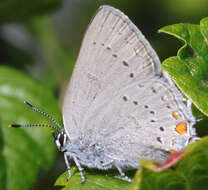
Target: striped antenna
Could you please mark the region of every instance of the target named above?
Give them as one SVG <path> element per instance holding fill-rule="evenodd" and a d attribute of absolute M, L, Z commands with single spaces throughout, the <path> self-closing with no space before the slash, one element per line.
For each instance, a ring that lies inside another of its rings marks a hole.
<path fill-rule="evenodd" d="M 8 126 L 9 128 L 13 128 L 28 127 L 48 127 L 54 129 L 58 131 L 60 131 L 59 128 L 55 127 L 57 126 L 53 126 L 46 124 L 9 124 Z"/>
<path fill-rule="evenodd" d="M 32 105 L 26 101 L 24 101 L 24 104 L 30 108 L 42 114 L 52 121 L 58 128 L 60 132 L 63 128 L 61 126 L 53 117 L 39 109 Z M 54 128 L 54 126 L 50 126 L 53 128 Z M 44 127 L 46 125 L 44 124 L 43 124 Z M 40 124 L 41 125 L 42 127 L 42 124 Z M 39 125 L 38 123 L 37 125 Z M 47 127 L 49 127 L 48 125 Z"/>

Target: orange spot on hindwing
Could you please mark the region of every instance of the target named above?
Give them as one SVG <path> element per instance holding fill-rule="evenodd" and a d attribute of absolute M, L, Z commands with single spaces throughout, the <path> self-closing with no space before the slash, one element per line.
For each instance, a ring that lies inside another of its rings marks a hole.
<path fill-rule="evenodd" d="M 172 115 L 176 120 L 180 118 L 180 116 L 175 112 L 173 112 Z"/>
<path fill-rule="evenodd" d="M 176 127 L 176 131 L 180 134 L 182 135 L 186 133 L 187 131 L 186 123 L 184 122 L 179 123 Z"/>
<path fill-rule="evenodd" d="M 176 150 L 172 149 L 168 151 L 170 154 L 173 154 L 177 152 Z"/>

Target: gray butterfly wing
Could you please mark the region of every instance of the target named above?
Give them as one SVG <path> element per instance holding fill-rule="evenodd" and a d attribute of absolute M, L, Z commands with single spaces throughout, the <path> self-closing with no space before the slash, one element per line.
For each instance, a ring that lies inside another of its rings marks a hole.
<path fill-rule="evenodd" d="M 195 121 L 188 107 L 184 104 L 182 96 L 175 87 L 168 83 L 166 79 L 158 77 L 154 77 L 147 80 L 146 79 L 137 81 L 120 90 L 115 96 L 93 109 L 87 117 L 85 131 L 91 131 L 91 135 L 90 138 L 102 142 L 107 149 L 108 155 L 112 160 L 127 161 L 133 168 L 135 163 L 138 164 L 138 159 L 145 158 L 160 160 L 164 160 L 167 156 L 169 151 L 180 151 L 188 144 L 190 139 L 194 134 L 192 127 Z M 93 134 L 93 130 L 98 130 L 99 127 L 99 132 Z M 98 101 L 102 101 L 103 97 L 99 97 Z M 134 160 L 133 164 L 130 163 Z"/>
<path fill-rule="evenodd" d="M 65 129 L 72 141 L 80 137 L 89 138 L 93 141 L 102 141 L 105 146 L 110 157 L 116 160 L 136 160 L 148 154 L 150 158 L 163 158 L 163 150 L 179 149 L 183 148 L 192 134 L 192 127 L 194 120 L 190 108 L 185 105 L 183 101 L 183 97 L 170 80 L 168 76 L 164 77 L 159 59 L 150 45 L 141 33 L 129 19 L 128 17 L 118 10 L 108 6 L 103 6 L 98 11 L 88 28 L 84 38 L 80 52 L 66 95 L 63 108 L 63 117 Z M 185 123 L 186 132 L 183 136 L 174 129 L 181 123 Z M 175 119 L 174 113 L 178 114 L 179 118 Z M 157 149 L 159 153 L 154 153 Z"/>
<path fill-rule="evenodd" d="M 161 73 L 160 61 L 154 51 L 141 33 L 131 21 L 122 13 L 120 11 L 108 6 L 103 6 L 98 11 L 88 28 L 83 41 L 78 59 L 73 72 L 64 103 L 63 110 L 64 123 L 69 134 L 75 131 L 79 132 L 76 127 L 76 125 L 81 127 L 81 122 L 89 107 L 94 101 L 98 95 L 103 93 L 107 89 L 111 89 L 109 96 L 111 95 L 123 86 L 125 86 L 138 78 L 148 78 Z M 133 78 L 129 77 L 133 75 Z"/>

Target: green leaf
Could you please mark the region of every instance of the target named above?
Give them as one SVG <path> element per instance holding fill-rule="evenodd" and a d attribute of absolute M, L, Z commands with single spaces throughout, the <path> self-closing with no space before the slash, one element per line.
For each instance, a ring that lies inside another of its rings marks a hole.
<path fill-rule="evenodd" d="M 24 20 L 29 18 L 30 17 L 35 15 L 42 14 L 50 10 L 56 8 L 59 4 L 60 6 L 61 1 L 55 0 L 37 0 L 32 2 L 25 0 L 17 0 L 19 1 L 13 0 L 5 0 L 0 2 L 0 24 L 6 23 L 7 22 Z"/>
<path fill-rule="evenodd" d="M 141 184 L 142 176 L 142 168 L 139 168 L 136 173 L 134 178 L 133 181 L 128 189 L 129 190 L 138 190 Z"/>
<path fill-rule="evenodd" d="M 171 168 L 164 170 L 160 172 L 155 172 L 149 169 L 143 168 L 137 172 L 134 180 L 134 184 L 138 184 L 136 185 L 130 190 L 137 190 L 135 189 L 144 190 L 176 190 L 174 189 L 181 190 L 206 190 L 208 186 L 208 148 L 207 150 L 208 144 L 208 137 L 206 137 L 193 144 L 191 144 L 185 149 L 186 155 L 178 163 Z M 148 164 L 154 164 L 153 162 Z"/>
<path fill-rule="evenodd" d="M 205 18 L 200 21 L 200 26 L 202 34 L 206 41 L 207 43 L 208 37 L 208 17 Z"/>
<path fill-rule="evenodd" d="M 110 173 L 106 171 L 90 170 L 84 170 L 84 174 L 86 178 L 85 184 L 84 182 L 82 185 L 81 180 L 81 178 L 78 170 L 76 169 L 78 168 L 73 167 L 72 170 L 72 176 L 70 180 L 68 181 L 67 182 L 68 173 L 66 172 L 61 175 L 56 181 L 55 185 L 58 186 L 65 186 L 61 189 L 64 190 L 78 190 L 76 189 L 85 190 L 127 190 L 130 186 L 131 184 L 125 180 L 114 177 L 115 173 Z"/>
<path fill-rule="evenodd" d="M 45 111 L 52 115 L 60 121 L 61 121 L 61 115 L 56 100 L 53 95 L 52 92 L 32 79 L 28 76 L 20 72 L 8 67 L 0 66 L 0 132 L 2 132 L 0 138 L 0 145 L 1 149 L 0 156 L 0 184 L 1 189 L 14 190 L 27 190 L 35 181 L 39 167 L 46 169 L 51 167 L 54 161 L 56 154 L 56 149 L 49 129 L 43 128 L 8 128 L 8 124 L 42 123 L 47 123 L 52 124 L 47 119 L 40 114 L 28 108 L 23 102 L 25 100 Z"/>
<path fill-rule="evenodd" d="M 1 127 L 0 129 L 0 190 L 5 189 L 6 172 L 5 161 L 3 154 L 3 137 Z M 1 120 L 0 122 L 1 124 Z"/>
<path fill-rule="evenodd" d="M 208 116 L 208 52 L 208 47 L 207 38 L 208 30 L 207 17 L 201 21 L 200 25 L 186 24 L 177 24 L 169 26 L 164 27 L 158 31 L 163 32 L 174 36 L 184 41 L 185 45 L 179 49 L 177 56 L 168 58 L 164 61 L 162 65 L 163 69 L 169 73 L 171 77 L 177 84 L 180 89 L 187 97 L 191 98 L 196 107 L 203 113 Z"/>

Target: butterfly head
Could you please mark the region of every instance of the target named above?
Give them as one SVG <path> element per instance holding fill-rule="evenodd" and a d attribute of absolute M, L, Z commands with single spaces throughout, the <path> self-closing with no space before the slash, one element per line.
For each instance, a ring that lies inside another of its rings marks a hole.
<path fill-rule="evenodd" d="M 66 133 L 65 134 L 65 130 L 61 130 L 59 134 L 57 136 L 53 130 L 52 134 L 54 138 L 54 141 L 59 151 L 63 151 L 61 152 L 65 151 L 67 143 L 68 143 L 69 139 Z"/>
<path fill-rule="evenodd" d="M 44 124 L 10 124 L 9 127 L 17 128 L 22 127 L 48 127 L 53 129 L 57 131 L 58 132 L 58 136 L 53 130 L 52 133 L 52 134 L 54 138 L 55 143 L 58 149 L 58 150 L 63 151 L 67 150 L 66 149 L 67 141 L 68 143 L 69 139 L 66 133 L 64 128 L 62 128 L 62 127 L 55 119 L 45 112 L 36 107 L 25 101 L 24 104 L 31 109 L 35 111 L 40 113 L 46 117 L 56 125 Z"/>

